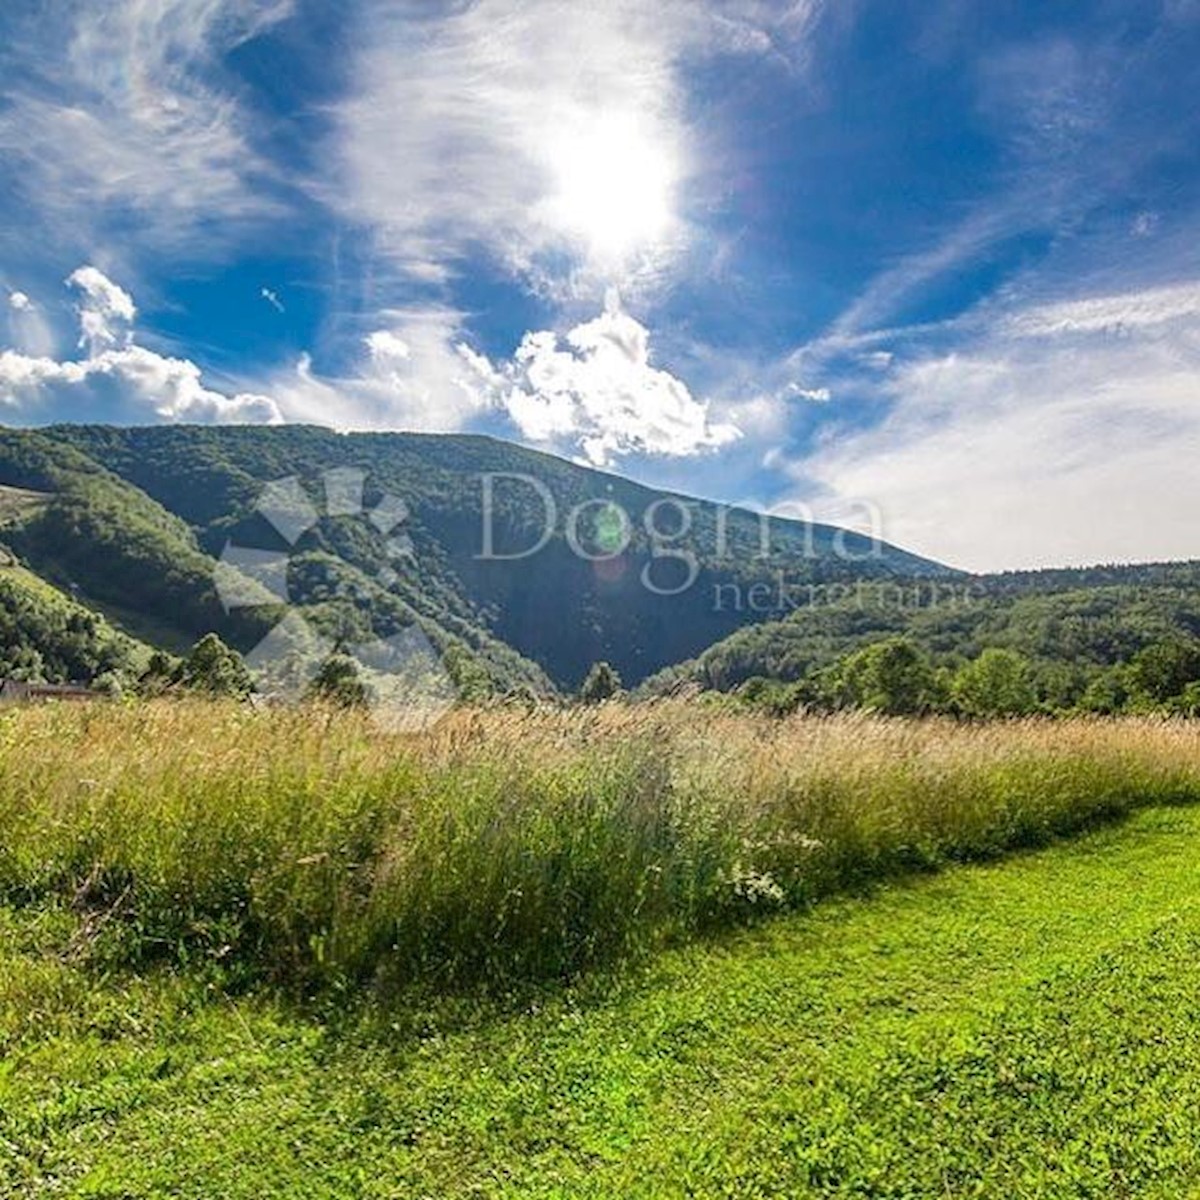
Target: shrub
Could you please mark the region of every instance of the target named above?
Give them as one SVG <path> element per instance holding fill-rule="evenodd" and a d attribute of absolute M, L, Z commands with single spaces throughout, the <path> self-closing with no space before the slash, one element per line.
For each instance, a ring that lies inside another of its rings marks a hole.
<path fill-rule="evenodd" d="M 925 654 L 906 638 L 891 638 L 868 646 L 848 656 L 831 672 L 829 688 L 836 703 L 886 715 L 912 715 L 926 712 L 936 707 L 934 670 Z"/>
<path fill-rule="evenodd" d="M 584 704 L 595 704 L 611 698 L 621 691 L 621 678 L 609 663 L 602 661 L 593 664 L 580 688 L 579 697 Z"/>
<path fill-rule="evenodd" d="M 1032 670 L 1028 661 L 1014 651 L 989 647 L 975 660 L 964 665 L 954 677 L 953 695 L 957 704 L 966 715 L 979 717 L 1022 716 L 1035 712 L 1038 703 Z"/>

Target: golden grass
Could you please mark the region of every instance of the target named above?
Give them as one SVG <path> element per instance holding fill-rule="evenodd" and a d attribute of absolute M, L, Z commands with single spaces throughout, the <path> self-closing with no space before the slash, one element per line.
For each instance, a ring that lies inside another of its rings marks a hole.
<path fill-rule="evenodd" d="M 304 985 L 370 980 L 438 985 L 555 977 L 689 933 L 893 875 L 1037 843 L 1144 805 L 1200 799 L 1200 725 L 1157 720 L 1022 722 L 975 725 L 848 716 L 778 720 L 679 701 L 532 713 L 504 709 L 454 712 L 431 733 L 406 737 L 382 733 L 362 714 L 317 709 L 256 711 L 243 706 L 196 703 L 38 707 L 0 716 L 0 886 L 11 901 L 60 896 L 87 910 L 98 948 L 128 956 L 215 960 Z"/>

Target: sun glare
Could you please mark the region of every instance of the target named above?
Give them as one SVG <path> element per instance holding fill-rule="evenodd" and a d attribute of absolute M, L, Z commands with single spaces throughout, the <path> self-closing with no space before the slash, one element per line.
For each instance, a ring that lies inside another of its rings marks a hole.
<path fill-rule="evenodd" d="M 663 241 L 672 226 L 676 168 L 672 151 L 659 143 L 633 118 L 610 114 L 554 144 L 549 155 L 554 188 L 547 202 L 547 214 L 551 222 L 570 236 L 586 244 L 592 258 L 607 261 L 621 260 Z"/>

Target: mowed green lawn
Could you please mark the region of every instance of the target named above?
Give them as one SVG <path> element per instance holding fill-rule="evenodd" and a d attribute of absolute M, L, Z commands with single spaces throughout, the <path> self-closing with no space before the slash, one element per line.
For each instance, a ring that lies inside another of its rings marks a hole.
<path fill-rule="evenodd" d="M 503 1016 L 364 1012 L 349 1001 L 323 1022 L 264 995 L 231 999 L 184 975 L 98 977 L 62 951 L 74 917 L 9 911 L 1 921 L 0 1187 L 6 1196 L 338 1197 L 925 1196 L 1200 1196 L 1200 810 L 1158 809 L 1068 843 L 988 865 L 957 868 L 663 955 L 639 972 Z"/>

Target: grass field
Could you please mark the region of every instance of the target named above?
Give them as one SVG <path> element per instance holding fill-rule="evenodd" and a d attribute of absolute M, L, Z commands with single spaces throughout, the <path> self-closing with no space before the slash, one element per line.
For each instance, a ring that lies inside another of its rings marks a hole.
<path fill-rule="evenodd" d="M 45 505 L 51 498 L 48 494 L 0 484 L 0 526 L 26 518 Z"/>
<path fill-rule="evenodd" d="M 505 711 L 455 713 L 432 734 L 406 738 L 381 734 L 365 714 L 169 703 L 28 709 L 0 718 L 0 895 L 18 903 L 66 901 L 89 916 L 89 953 L 103 961 L 218 965 L 235 982 L 272 981 L 306 993 L 345 987 L 395 991 L 487 988 L 502 992 L 655 951 L 663 946 L 888 878 L 1030 846 L 1140 807 L 1200 799 L 1200 725 L 1182 722 L 1033 722 L 976 726 L 854 718 L 778 720 L 713 712 L 680 703 L 532 713 Z"/>
<path fill-rule="evenodd" d="M 0 1196 L 1167 1196 L 1200 1195 L 1200 1011 L 1200 808 L 1200 734 L 1188 723 L 1133 721 L 962 726 L 858 719 L 769 721 L 669 705 L 567 713 L 460 713 L 423 738 L 387 738 L 355 714 L 168 705 L 19 709 L 0 719 Z"/>
<path fill-rule="evenodd" d="M 340 1197 L 920 1196 L 1107 1197 L 1200 1195 L 1200 1152 L 1194 1119 L 1200 1100 L 1200 812 L 1153 810 L 1070 843 L 986 865 L 955 868 L 663 954 L 639 970 L 552 994 L 516 1013 L 481 1005 L 392 1014 L 358 1004 L 306 1010 L 263 992 L 231 997 L 212 990 L 201 972 L 102 973 L 60 952 L 80 918 L 50 907 L 5 913 L 0 964 L 0 1188 L 5 1196 Z"/>

